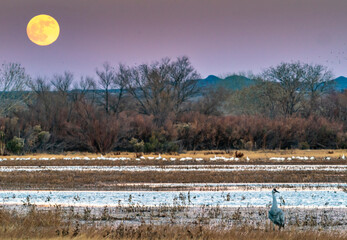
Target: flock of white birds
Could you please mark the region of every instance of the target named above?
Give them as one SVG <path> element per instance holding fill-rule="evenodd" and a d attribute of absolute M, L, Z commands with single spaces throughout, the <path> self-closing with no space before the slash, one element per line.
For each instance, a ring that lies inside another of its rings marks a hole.
<path fill-rule="evenodd" d="M 224 162 L 233 161 L 239 161 L 242 159 L 235 157 L 230 157 L 230 158 L 222 156 L 216 156 L 209 158 L 194 158 L 190 157 L 174 158 L 175 157 L 168 158 L 162 157 L 159 153 L 159 157 L 151 156 L 146 157 L 142 156 L 134 159 L 137 161 L 146 160 L 150 160 L 173 161 L 197 161 L 197 162 L 206 160 L 215 161 L 226 161 Z M 98 160 L 119 161 L 127 161 L 132 160 L 135 158 L 124 157 L 106 157 L 102 155 L 101 156 L 92 158 L 88 157 L 66 157 L 62 160 Z M 274 161 L 281 161 L 302 160 L 315 160 L 315 157 L 299 156 L 293 156 L 291 157 L 270 157 L 269 160 Z M 0 158 L 0 161 L 15 160 L 58 160 L 54 157 L 50 158 L 44 157 L 40 158 L 20 157 L 14 158 Z M 339 159 L 346 160 L 346 156 L 343 154 Z M 324 160 L 331 160 L 331 157 L 325 157 Z M 243 160 L 250 161 L 250 159 L 248 156 Z"/>

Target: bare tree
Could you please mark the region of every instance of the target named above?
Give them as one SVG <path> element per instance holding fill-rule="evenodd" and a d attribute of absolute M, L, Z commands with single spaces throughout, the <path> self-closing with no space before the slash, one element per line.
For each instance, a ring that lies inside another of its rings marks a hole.
<path fill-rule="evenodd" d="M 51 83 L 58 92 L 62 94 L 67 95 L 68 91 L 69 91 L 71 86 L 73 82 L 73 74 L 70 72 L 64 72 L 64 74 L 56 74 L 51 81 Z"/>
<path fill-rule="evenodd" d="M 319 105 L 318 100 L 330 89 L 332 80 L 333 78 L 333 73 L 324 66 L 320 65 L 308 65 L 309 64 L 305 65 L 305 69 L 306 67 L 305 86 L 307 91 L 308 97 L 308 114 L 311 114 L 315 112 L 319 109 Z"/>
<path fill-rule="evenodd" d="M 103 65 L 103 69 L 101 70 L 96 69 L 96 74 L 98 75 L 99 79 L 99 81 L 98 82 L 101 87 L 103 91 L 103 104 L 105 108 L 106 113 L 109 113 L 109 97 L 110 93 L 109 92 L 113 85 L 115 80 L 115 72 L 113 68 L 113 67 L 110 66 L 109 63 L 104 63 Z"/>
<path fill-rule="evenodd" d="M 117 114 L 123 110 L 124 108 L 124 100 L 123 102 L 126 93 L 126 89 L 128 82 L 129 71 L 127 67 L 125 65 L 121 64 L 120 64 L 118 68 L 118 70 L 115 74 L 113 85 L 116 90 L 115 94 L 113 96 L 112 94 L 111 102 L 110 106 L 113 111 Z"/>
<path fill-rule="evenodd" d="M 52 94 L 51 89 L 51 83 L 46 78 L 42 77 L 38 77 L 33 79 L 28 82 L 28 86 L 31 91 L 31 97 L 27 99 L 26 104 L 28 109 L 31 114 L 33 114 L 43 129 L 50 129 L 50 122 L 52 118 L 51 116 L 58 111 L 57 108 L 58 107 L 55 103 L 55 100 Z"/>
<path fill-rule="evenodd" d="M 197 88 L 196 81 L 199 77 L 199 75 L 193 67 L 187 57 L 182 57 L 173 62 L 168 58 L 163 59 L 159 62 L 156 62 L 152 64 L 143 64 L 137 67 L 130 69 L 129 67 L 126 71 L 129 80 L 127 80 L 129 93 L 135 98 L 140 113 L 148 115 L 154 115 L 158 124 L 162 124 L 170 113 L 177 114 L 184 111 L 184 104 L 197 93 Z"/>
<path fill-rule="evenodd" d="M 282 63 L 275 67 L 271 67 L 263 73 L 264 80 L 276 83 L 278 87 L 272 91 L 267 92 L 267 97 L 271 98 L 276 95 L 276 97 L 270 100 L 279 103 L 283 116 L 290 116 L 298 112 L 301 108 L 300 102 L 302 101 L 305 94 L 307 70 L 307 66 L 299 62 L 293 63 Z"/>
<path fill-rule="evenodd" d="M 36 79 L 32 80 L 31 79 L 28 83 L 29 88 L 35 93 L 39 95 L 39 94 L 49 92 L 51 90 L 51 86 L 45 78 L 41 77 L 37 77 Z"/>
<path fill-rule="evenodd" d="M 178 58 L 176 62 L 171 62 L 169 70 L 170 80 L 173 87 L 174 92 L 173 93 L 175 105 L 174 104 L 175 109 L 175 113 L 179 113 L 182 109 L 181 108 L 184 103 L 190 98 L 198 93 L 199 90 L 197 86 L 196 81 L 200 76 L 191 64 L 188 57 L 184 57 Z"/>
<path fill-rule="evenodd" d="M 230 99 L 231 94 L 231 90 L 228 90 L 222 87 L 218 87 L 217 89 L 213 88 L 208 89 L 208 90 L 203 92 L 201 97 L 202 98 L 198 101 L 194 103 L 194 109 L 195 109 L 202 114 L 207 115 L 213 115 L 218 116 L 222 115 L 225 111 L 225 107 L 228 98 Z"/>
<path fill-rule="evenodd" d="M 89 102 L 94 103 L 95 99 L 95 96 L 96 84 L 93 78 L 91 77 L 81 77 L 80 81 L 74 84 L 72 91 L 72 98 L 73 102 L 76 102 L 89 99 Z"/>
<path fill-rule="evenodd" d="M 27 93 L 23 92 L 25 89 L 30 78 L 28 74 L 26 74 L 25 69 L 18 63 L 3 63 L 0 72 L 0 115 L 6 115 L 10 111 L 23 104 L 23 101 L 28 97 Z"/>
<path fill-rule="evenodd" d="M 268 99 L 271 109 L 279 111 L 285 116 L 290 116 L 299 112 L 304 114 L 307 116 L 315 112 L 319 109 L 319 105 L 318 101 L 328 90 L 331 85 L 331 81 L 333 76 L 332 72 L 322 65 L 316 65 L 304 64 L 300 62 L 296 62 L 292 63 L 282 63 L 275 67 L 271 67 L 263 73 L 264 84 L 262 88 L 264 93 L 261 95 L 262 101 Z"/>

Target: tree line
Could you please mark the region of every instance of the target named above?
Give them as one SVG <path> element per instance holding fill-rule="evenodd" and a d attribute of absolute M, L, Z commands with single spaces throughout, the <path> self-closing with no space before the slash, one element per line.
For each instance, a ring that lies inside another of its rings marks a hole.
<path fill-rule="evenodd" d="M 173 152 L 189 150 L 222 149 L 240 149 L 333 148 L 347 148 L 347 91 L 337 93 L 331 86 L 333 75 L 326 67 L 298 62 L 284 63 L 269 68 L 258 75 L 247 76 L 257 83 L 237 91 L 223 88 L 200 88 L 198 82 L 200 76 L 193 66 L 188 57 L 180 57 L 174 60 L 167 58 L 148 64 L 129 66 L 122 64 L 115 66 L 106 63 L 95 71 L 96 78 L 82 76 L 78 81 L 71 72 L 57 74 L 49 78 L 29 76 L 22 65 L 17 63 L 3 63 L 0 70 L 0 154 L 39 152 L 85 151 L 105 153 L 111 151 L 160 152 Z"/>

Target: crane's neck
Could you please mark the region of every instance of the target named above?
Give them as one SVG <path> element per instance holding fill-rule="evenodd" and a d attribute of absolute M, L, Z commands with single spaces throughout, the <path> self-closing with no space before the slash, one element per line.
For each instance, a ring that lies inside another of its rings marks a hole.
<path fill-rule="evenodd" d="M 272 209 L 277 209 L 278 208 L 277 204 L 277 200 L 276 199 L 275 193 L 273 193 L 272 196 L 273 196 L 273 200 Z"/>

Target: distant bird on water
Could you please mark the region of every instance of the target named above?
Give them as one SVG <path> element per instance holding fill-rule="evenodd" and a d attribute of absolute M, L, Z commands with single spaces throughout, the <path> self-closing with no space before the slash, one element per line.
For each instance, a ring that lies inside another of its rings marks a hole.
<path fill-rule="evenodd" d="M 272 191 L 273 202 L 268 216 L 269 218 L 273 223 L 273 230 L 275 230 L 275 226 L 274 225 L 278 225 L 279 226 L 279 230 L 281 230 L 281 227 L 285 228 L 284 227 L 285 222 L 284 213 L 281 209 L 278 208 L 277 202 L 275 194 L 280 192 L 278 192 L 275 188 Z"/>

